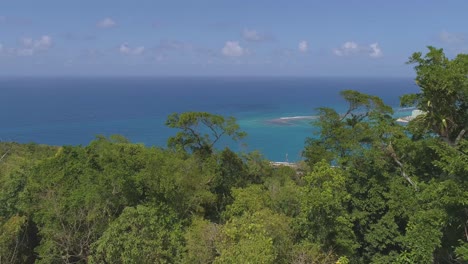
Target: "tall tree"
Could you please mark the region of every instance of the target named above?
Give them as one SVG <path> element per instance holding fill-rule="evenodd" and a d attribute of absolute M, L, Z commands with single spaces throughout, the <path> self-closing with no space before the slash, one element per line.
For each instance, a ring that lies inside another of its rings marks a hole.
<path fill-rule="evenodd" d="M 317 138 L 308 138 L 306 142 L 306 146 L 303 154 L 310 166 L 324 159 L 330 161 L 340 159 L 344 162 L 346 158 L 352 155 L 353 149 L 357 149 L 360 146 L 371 143 L 372 139 L 376 134 L 371 130 L 373 123 L 383 120 L 389 121 L 389 115 L 393 112 L 391 108 L 383 103 L 379 97 L 365 94 L 352 90 L 343 90 L 340 94 L 346 101 L 348 105 L 347 111 L 341 115 L 333 109 L 324 107 L 318 109 L 320 118 L 313 124 L 320 128 Z"/>
<path fill-rule="evenodd" d="M 180 262 L 181 256 L 183 249 L 183 235 L 181 222 L 177 217 L 175 213 L 166 206 L 162 205 L 139 205 L 136 207 L 129 207 L 125 208 L 120 216 L 114 221 L 109 226 L 100 238 L 92 245 L 93 253 L 91 258 L 91 263 L 174 263 Z"/>
<path fill-rule="evenodd" d="M 468 54 L 460 54 L 451 60 L 444 54 L 443 49 L 439 49 L 429 46 L 429 52 L 423 56 L 421 52 L 414 53 L 409 59 L 408 64 L 415 64 L 416 78 L 416 83 L 421 89 L 420 93 L 406 95 L 402 97 L 402 105 L 407 106 L 415 106 L 424 113 L 417 118 L 413 123 L 416 129 L 411 132 L 415 133 L 434 132 L 451 145 L 455 145 L 459 142 L 461 138 L 466 137 L 468 126 Z"/>
<path fill-rule="evenodd" d="M 28 207 L 25 211 L 31 215 L 39 230 L 40 244 L 34 249 L 40 256 L 37 263 L 74 263 L 85 262 L 90 252 L 90 246 L 102 233 L 107 227 L 109 222 L 118 216 L 125 206 L 135 205 L 139 199 L 139 194 L 135 187 L 133 176 L 143 168 L 142 158 L 145 152 L 144 146 L 125 143 L 114 143 L 100 136 L 87 147 L 62 147 L 54 157 L 44 160 L 36 166 L 28 179 L 26 188 L 22 194 L 24 204 Z"/>
<path fill-rule="evenodd" d="M 174 113 L 168 116 L 166 123 L 167 127 L 180 129 L 181 131 L 176 134 L 177 135 L 168 139 L 168 146 L 172 148 L 179 148 L 204 155 L 208 155 L 212 153 L 215 145 L 224 135 L 231 137 L 234 140 L 239 140 L 245 137 L 246 133 L 241 130 L 234 117 L 224 118 L 223 116 L 212 114 L 205 112 L 185 112 L 183 113 Z"/>

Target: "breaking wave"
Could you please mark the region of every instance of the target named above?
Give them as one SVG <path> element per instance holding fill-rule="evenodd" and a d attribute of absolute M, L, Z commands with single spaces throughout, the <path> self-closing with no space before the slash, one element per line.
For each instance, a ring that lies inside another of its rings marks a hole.
<path fill-rule="evenodd" d="M 319 116 L 284 116 L 286 117 L 281 117 L 267 120 L 266 123 L 275 125 L 286 126 L 299 125 L 303 123 L 304 121 L 308 121 L 315 120 L 319 118 Z"/>

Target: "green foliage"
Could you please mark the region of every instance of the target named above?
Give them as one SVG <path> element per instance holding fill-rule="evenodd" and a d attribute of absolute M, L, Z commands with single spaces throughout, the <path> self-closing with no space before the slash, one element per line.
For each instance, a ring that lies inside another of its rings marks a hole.
<path fill-rule="evenodd" d="M 308 139 L 304 153 L 310 167 L 317 169 L 321 167 L 321 160 L 334 164 L 346 172 L 345 189 L 351 199 L 344 203 L 341 210 L 332 210 L 348 221 L 348 226 L 355 235 L 349 240 L 359 246 L 354 254 L 347 253 L 354 261 L 380 263 L 398 262 L 425 263 L 454 257 L 453 249 L 464 232 L 463 229 L 466 225 L 466 179 L 467 172 L 466 141 L 463 136 L 457 139 L 453 137 L 445 143 L 435 140 L 431 133 L 436 130 L 420 130 L 418 135 L 413 128 L 424 121 L 425 116 L 415 120 L 408 126 L 409 132 L 395 123 L 389 115 L 391 111 L 380 101 L 356 92 L 345 91 L 341 94 L 349 104 L 349 110 L 342 116 L 328 108 L 318 109 L 322 117 L 315 123 L 320 129 L 319 137 Z M 304 226 L 311 225 L 304 215 L 315 207 L 324 210 L 328 204 L 320 204 L 320 199 L 313 204 L 302 203 L 302 221 L 299 230 L 305 230 Z M 316 230 L 309 240 L 323 246 L 325 240 L 318 235 L 323 224 L 308 230 Z M 413 95 L 402 98 L 407 102 L 417 101 L 428 94 Z M 331 224 L 323 230 L 330 232 L 337 226 L 335 221 L 323 221 Z M 466 111 L 466 97 L 456 104 Z M 317 215 L 334 216 L 326 211 Z M 455 90 L 462 91 L 464 86 L 458 86 Z M 429 79 L 434 77 L 422 77 L 418 71 L 418 77 Z M 451 96 L 438 93 L 438 97 Z M 446 102 L 452 99 L 437 98 Z M 466 74 L 454 78 L 466 78 Z M 337 241 L 330 244 L 336 247 Z M 453 108 L 449 112 L 459 111 Z M 459 85 L 464 81 L 456 81 Z M 462 131 L 460 125 L 457 131 Z"/>
<path fill-rule="evenodd" d="M 340 94 L 348 103 L 349 107 L 347 111 L 341 119 L 347 118 L 347 125 L 353 126 L 361 122 L 367 117 L 375 112 L 386 114 L 390 114 L 393 113 L 392 108 L 384 104 L 384 102 L 378 97 L 365 94 L 352 90 L 343 90 Z"/>
<path fill-rule="evenodd" d="M 221 232 L 220 240 L 217 245 L 220 255 L 215 259 L 214 263 L 287 263 L 288 255 L 292 247 L 292 231 L 289 226 L 290 219 L 283 215 L 274 213 L 268 209 L 264 209 L 256 212 L 246 212 L 241 216 L 232 218 L 222 227 Z"/>
<path fill-rule="evenodd" d="M 17 263 L 22 261 L 26 261 L 26 259 L 21 259 L 20 256 L 19 251 L 23 250 L 24 243 L 23 238 L 24 230 L 27 226 L 27 218 L 24 216 L 20 216 L 16 215 L 4 221 L 0 217 L 0 263 Z"/>
<path fill-rule="evenodd" d="M 401 101 L 402 105 L 409 106 L 415 106 L 426 114 L 413 121 L 416 125 L 412 133 L 424 133 L 427 131 L 435 133 L 452 145 L 456 144 L 457 138 L 465 136 L 468 124 L 468 54 L 460 54 L 451 60 L 446 57 L 442 49 L 439 49 L 429 46 L 429 52 L 423 56 L 421 52 L 414 53 L 409 59 L 408 64 L 415 64 L 416 78 L 416 83 L 421 89 L 421 93 L 403 96 Z"/>
<path fill-rule="evenodd" d="M 300 213 L 301 207 L 301 188 L 298 188 L 298 183 L 296 182 L 298 178 L 302 178 L 296 170 L 292 168 L 284 166 L 279 168 L 275 170 L 271 178 L 267 179 L 264 184 L 265 187 L 268 191 L 270 208 L 274 211 L 291 217 L 296 217 Z"/>
<path fill-rule="evenodd" d="M 291 255 L 289 263 L 300 264 L 312 263 L 313 264 L 321 264 L 338 263 L 338 259 L 335 253 L 331 249 L 326 251 L 322 250 L 320 245 L 308 242 L 303 241 L 300 243 L 294 245 Z"/>
<path fill-rule="evenodd" d="M 464 177 L 468 171 L 468 140 L 462 139 L 457 146 L 452 147 L 445 143 L 434 143 L 430 146 L 434 151 L 440 158 L 433 161 L 433 164 L 447 174 L 457 178 L 457 179 L 461 181 L 465 181 Z"/>
<path fill-rule="evenodd" d="M 38 164 L 40 160 L 54 155 L 57 151 L 57 147 L 48 146 L 33 144 L 0 143 L 0 263 L 29 263 L 33 262 L 35 257 L 33 250 L 37 243 L 37 238 L 34 232 L 35 228 L 33 224 L 29 219 L 25 212 L 21 207 L 21 194 L 26 186 L 28 178 L 31 172 L 32 168 Z"/>
<path fill-rule="evenodd" d="M 169 148 L 182 149 L 186 151 L 190 150 L 203 156 L 211 154 L 213 151 L 214 145 L 220 140 L 223 135 L 229 136 L 234 140 L 239 140 L 245 137 L 246 133 L 241 131 L 239 126 L 236 122 L 235 118 L 231 117 L 225 119 L 223 116 L 211 114 L 206 112 L 187 112 L 183 113 L 174 113 L 168 116 L 166 123 L 167 127 L 180 129 L 181 131 L 176 134 L 176 136 L 169 138 L 168 143 Z"/>
<path fill-rule="evenodd" d="M 212 206 L 215 201 L 215 195 L 210 192 L 210 182 L 213 181 L 215 170 L 215 159 L 208 159 L 202 162 L 194 156 L 186 157 L 173 152 L 156 149 L 149 149 L 146 157 L 144 168 L 135 175 L 136 188 L 144 201 L 155 202 L 163 202 L 167 204 L 183 217 L 186 217 L 194 213 L 199 214 L 203 214 L 206 207 Z"/>
<path fill-rule="evenodd" d="M 250 182 L 258 184 L 263 182 L 267 178 L 271 177 L 273 173 L 273 169 L 270 165 L 269 161 L 265 159 L 265 158 L 259 151 L 254 151 L 243 155 L 244 161 L 247 167 L 247 174 L 248 172 Z"/>
<path fill-rule="evenodd" d="M 195 218 L 185 234 L 186 248 L 187 253 L 186 254 L 183 262 L 188 264 L 192 264 L 200 263 L 198 264 L 212 263 L 218 254 L 218 250 L 216 247 L 216 243 L 220 238 L 220 226 L 216 224 L 201 218 Z"/>
<path fill-rule="evenodd" d="M 19 195 L 25 186 L 27 177 L 31 169 L 42 159 L 53 156 L 57 152 L 57 147 L 45 146 L 44 145 L 30 144 L 21 145 L 16 143 L 0 143 L 0 185 L 1 189 L 0 196 L 0 217 L 8 218 L 20 212 L 19 205 Z"/>
<path fill-rule="evenodd" d="M 348 258 L 346 257 L 342 257 L 344 256 L 340 257 L 337 261 L 336 264 L 349 264 L 350 262 Z"/>
<path fill-rule="evenodd" d="M 209 219 L 216 221 L 220 221 L 219 217 L 229 204 L 231 204 L 234 200 L 232 192 L 232 188 L 243 188 L 253 184 L 262 184 L 269 179 L 272 179 L 274 172 L 268 161 L 258 152 L 253 152 L 239 156 L 239 155 L 227 148 L 213 156 L 217 159 L 217 164 L 214 179 L 210 181 L 211 191 L 217 196 L 215 206 L 208 211 L 206 215 Z"/>
<path fill-rule="evenodd" d="M 262 185 L 251 185 L 245 188 L 234 189 L 232 190 L 234 199 L 234 201 L 230 206 L 229 204 L 223 214 L 224 219 L 229 219 L 236 216 L 240 216 L 246 213 L 252 213 L 260 210 L 264 208 L 268 208 L 271 202 L 270 198 L 267 192 Z"/>
<path fill-rule="evenodd" d="M 314 197 L 301 203 L 303 207 L 298 227 L 299 234 L 309 234 L 303 238 L 322 246 L 322 252 L 333 246 L 337 253 L 349 256 L 360 262 L 384 262 L 385 257 L 389 263 L 397 256 L 400 247 L 396 240 L 403 234 L 400 225 L 404 224 L 406 216 L 389 210 L 387 204 L 397 202 L 395 211 L 400 209 L 400 198 L 392 196 L 394 188 L 406 192 L 403 179 L 414 186 L 411 169 L 401 162 L 402 148 L 399 144 L 400 140 L 406 136 L 402 127 L 398 126 L 390 116 L 393 111 L 378 98 L 356 92 L 346 91 L 341 94 L 349 103 L 349 109 L 342 117 L 332 109 L 324 108 L 320 109 L 321 117 L 316 124 L 321 130 L 318 138 L 308 140 L 304 154 L 313 172 L 304 178 L 306 182 L 305 197 Z M 330 163 L 336 164 L 334 168 L 329 166 Z M 332 196 L 337 193 L 343 196 Z M 409 202 L 413 199 L 410 194 Z"/>
<path fill-rule="evenodd" d="M 460 244 L 455 250 L 456 255 L 457 253 L 457 260 L 459 260 L 461 262 L 467 262 L 468 260 L 468 242 L 460 240 Z"/>
<path fill-rule="evenodd" d="M 419 212 L 412 217 L 407 226 L 407 233 L 405 237 L 404 243 L 409 250 L 411 263 L 429 263 L 434 262 L 433 252 L 440 246 L 442 234 L 441 228 L 444 224 L 443 220 L 447 217 L 446 216 L 443 211 L 435 209 L 436 210 L 427 210 Z"/>
<path fill-rule="evenodd" d="M 44 160 L 35 167 L 28 179 L 26 188 L 21 195 L 24 209 L 31 216 L 38 228 L 41 239 L 40 244 L 36 249 L 40 256 L 38 262 L 47 263 L 60 262 L 64 260 L 74 262 L 84 261 L 88 257 L 90 244 L 96 240 L 107 227 L 108 223 L 118 216 L 125 206 L 135 205 L 140 198 L 139 194 L 136 190 L 132 176 L 143 168 L 142 156 L 146 150 L 144 146 L 125 143 L 113 143 L 101 136 L 87 147 L 62 147 L 55 156 Z"/>
<path fill-rule="evenodd" d="M 315 137 L 307 139 L 304 151 L 305 163 L 298 168 L 274 167 L 258 152 L 238 154 L 228 149 L 214 151 L 224 135 L 238 141 L 245 136 L 233 119 L 202 112 L 169 115 L 167 125 L 180 130 L 169 142 L 169 150 L 132 144 L 122 136 L 98 137 L 87 146 L 50 147 L 32 144 L 0 143 L 0 263 L 324 263 L 467 263 L 468 143 L 465 133 L 468 119 L 467 102 L 467 55 L 463 53 L 450 61 L 441 50 L 430 47 L 428 54 L 415 53 L 409 60 L 415 65 L 420 93 L 402 97 L 402 105 L 415 105 L 425 113 L 403 127 L 391 117 L 392 110 L 377 97 L 350 90 L 343 91 L 341 95 L 348 104 L 347 112 L 340 114 L 329 108 L 318 108 L 320 117 L 315 123 L 319 130 Z"/>
<path fill-rule="evenodd" d="M 183 238 L 182 225 L 175 213 L 170 210 L 167 206 L 161 205 L 139 205 L 136 207 L 129 207 L 125 208 L 120 216 L 112 222 L 102 235 L 92 246 L 92 255 L 90 259 L 90 263 L 175 263 L 180 261 L 183 248 Z"/>
<path fill-rule="evenodd" d="M 355 155 L 360 155 L 356 151 L 361 147 L 366 147 L 375 142 L 377 137 L 388 137 L 388 131 L 376 131 L 379 126 L 386 125 L 393 122 L 390 116 L 392 110 L 389 106 L 385 105 L 381 99 L 377 97 L 360 93 L 356 91 L 348 90 L 344 90 L 341 94 L 344 99 L 348 102 L 348 108 L 347 112 L 340 116 L 336 111 L 330 108 L 319 108 L 318 111 L 320 118 L 313 124 L 320 128 L 318 138 L 308 138 L 306 141 L 306 146 L 303 154 L 310 167 L 324 159 L 329 162 L 336 161 L 346 163 L 348 159 Z"/>
<path fill-rule="evenodd" d="M 316 165 L 311 173 L 305 176 L 306 185 L 303 188 L 303 197 L 301 213 L 297 219 L 297 232 L 303 239 L 320 245 L 324 251 L 329 248 L 336 248 L 338 254 L 351 254 L 358 246 L 355 242 L 350 215 L 346 212 L 347 204 L 350 200 L 350 196 L 347 192 L 345 184 L 345 177 L 344 173 L 341 169 L 331 167 L 324 162 L 316 164 Z"/>
<path fill-rule="evenodd" d="M 243 161 L 237 154 L 226 148 L 217 155 L 217 163 L 215 176 L 211 182 L 210 181 L 211 190 L 216 196 L 216 203 L 207 216 L 212 219 L 217 220 L 217 216 L 219 216 L 221 212 L 225 210 L 226 206 L 232 202 L 233 200 L 231 192 L 231 188 L 238 187 L 246 187 L 250 182 L 249 176 L 246 170 L 246 166 Z"/>

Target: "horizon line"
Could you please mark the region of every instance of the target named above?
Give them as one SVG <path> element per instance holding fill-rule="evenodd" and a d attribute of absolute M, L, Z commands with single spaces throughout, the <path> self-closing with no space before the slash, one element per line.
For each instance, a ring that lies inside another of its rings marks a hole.
<path fill-rule="evenodd" d="M 374 76 L 352 75 L 103 75 L 67 75 L 9 75 L 0 75 L 0 79 L 17 78 L 114 78 L 118 79 L 127 78 L 191 78 L 249 78 L 270 78 L 274 79 L 283 78 L 348 78 L 357 78 L 380 79 L 385 78 L 389 79 L 406 78 L 415 78 L 415 75 L 392 75 L 388 76 L 382 75 Z"/>

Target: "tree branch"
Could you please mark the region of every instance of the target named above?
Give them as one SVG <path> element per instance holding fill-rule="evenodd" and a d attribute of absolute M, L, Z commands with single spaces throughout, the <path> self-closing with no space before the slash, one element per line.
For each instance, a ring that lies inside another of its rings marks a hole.
<path fill-rule="evenodd" d="M 417 186 L 415 184 L 411 179 L 405 172 L 403 167 L 404 167 L 402 163 L 398 160 L 396 156 L 392 155 L 392 157 L 394 160 L 399 166 L 401 170 L 402 174 L 402 175 L 415 189 L 416 190 L 417 190 Z"/>
<path fill-rule="evenodd" d="M 3 160 L 10 151 L 12 149 L 8 149 L 0 158 L 0 162 Z"/>
<path fill-rule="evenodd" d="M 340 120 L 341 123 L 350 113 L 356 109 L 358 108 L 356 107 L 354 107 L 350 106 L 350 107 L 347 111 L 342 117 Z"/>
<path fill-rule="evenodd" d="M 199 146 L 199 148 L 203 148 L 203 145 L 201 141 L 201 136 L 193 129 L 189 126 L 186 126 L 185 129 L 186 129 L 191 132 L 191 133 L 196 139 Z"/>
<path fill-rule="evenodd" d="M 390 143 L 387 149 L 390 153 L 390 155 L 396 164 L 400 167 L 402 175 L 415 189 L 415 190 L 419 190 L 418 189 L 416 185 L 406 173 L 404 170 L 404 166 L 403 164 L 398 158 L 395 151 Z"/>
<path fill-rule="evenodd" d="M 221 137 L 225 132 L 225 130 L 223 130 L 221 134 L 218 134 L 218 133 L 214 127 L 213 124 L 210 123 L 206 120 L 202 120 L 202 123 L 212 131 L 214 138 L 213 142 L 210 144 L 210 148 L 212 148 L 215 144 Z"/>
<path fill-rule="evenodd" d="M 463 137 L 466 132 L 466 129 L 462 129 L 456 138 L 454 142 L 454 146 L 457 146 L 458 145 L 460 141 Z"/>
<path fill-rule="evenodd" d="M 215 140 L 214 140 L 210 146 L 211 147 L 213 147 L 215 144 L 221 137 L 225 132 L 224 130 L 220 135 L 219 133 L 219 137 L 218 135 Z"/>

